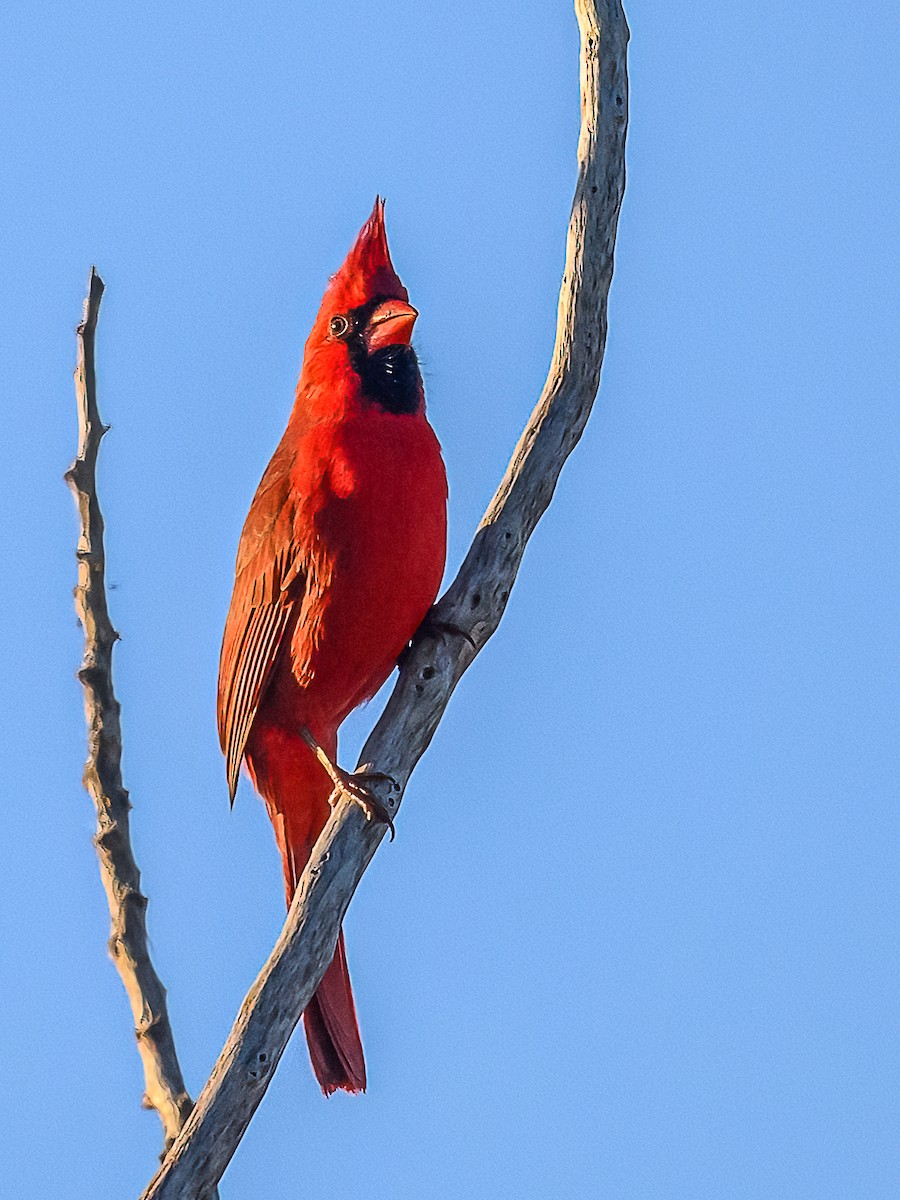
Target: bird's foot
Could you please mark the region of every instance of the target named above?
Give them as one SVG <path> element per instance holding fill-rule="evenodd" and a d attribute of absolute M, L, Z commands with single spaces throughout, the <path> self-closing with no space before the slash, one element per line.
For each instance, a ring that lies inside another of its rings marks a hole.
<path fill-rule="evenodd" d="M 390 832 L 390 840 L 394 840 L 395 830 L 391 814 L 369 784 L 388 781 L 396 786 L 396 781 L 390 776 L 380 772 L 368 772 L 348 773 L 337 767 L 335 772 L 339 777 L 329 798 L 329 802 L 333 807 L 344 797 L 361 806 L 367 820 L 375 818 L 387 824 Z"/>
<path fill-rule="evenodd" d="M 413 642 L 421 636 L 437 639 L 444 635 L 460 637 L 467 641 L 475 652 L 479 648 L 470 633 L 454 623 L 440 620 L 435 616 L 436 610 L 432 607 L 423 619 L 414 636 Z M 397 661 L 398 668 L 402 668 L 412 648 L 412 642 L 403 649 Z"/>
<path fill-rule="evenodd" d="M 460 637 L 467 641 L 474 651 L 478 649 L 476 642 L 470 633 L 454 623 L 442 621 L 435 618 L 431 618 L 427 615 L 420 629 L 427 636 L 438 638 L 443 634 Z"/>
<path fill-rule="evenodd" d="M 304 725 L 300 730 L 301 735 L 331 779 L 334 786 L 329 798 L 329 804 L 334 808 L 343 797 L 361 806 L 367 820 L 375 818 L 387 824 L 390 831 L 390 840 L 394 839 L 395 831 L 391 814 L 370 785 L 378 783 L 390 782 L 394 787 L 398 787 L 395 780 L 385 773 L 365 771 L 351 773 L 344 770 L 332 762 L 325 751 Z"/>

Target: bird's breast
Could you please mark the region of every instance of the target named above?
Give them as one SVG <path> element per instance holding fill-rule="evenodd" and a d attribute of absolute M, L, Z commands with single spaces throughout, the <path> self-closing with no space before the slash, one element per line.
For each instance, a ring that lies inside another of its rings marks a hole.
<path fill-rule="evenodd" d="M 292 659 L 304 663 L 307 700 L 338 721 L 380 687 L 435 599 L 444 570 L 446 550 L 446 476 L 437 439 L 423 416 L 372 412 L 342 424 L 326 442 L 325 453 L 312 456 L 320 461 L 315 533 L 320 552 L 328 561 L 329 586 L 319 598 L 315 622 L 302 622 L 296 630 Z"/>

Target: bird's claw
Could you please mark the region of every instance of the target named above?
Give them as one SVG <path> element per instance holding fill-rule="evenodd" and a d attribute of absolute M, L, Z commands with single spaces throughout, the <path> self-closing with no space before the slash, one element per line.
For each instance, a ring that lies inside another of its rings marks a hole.
<path fill-rule="evenodd" d="M 390 782 L 396 788 L 396 781 L 390 776 L 381 772 L 363 772 L 351 773 L 335 768 L 339 777 L 329 797 L 329 803 L 333 808 L 341 799 L 345 798 L 358 805 L 363 811 L 367 821 L 376 818 L 386 824 L 390 831 L 390 840 L 394 841 L 395 833 L 392 815 L 369 785 L 378 782 Z"/>
<path fill-rule="evenodd" d="M 421 636 L 437 639 L 444 635 L 464 638 L 476 653 L 479 647 L 470 633 L 454 623 L 437 619 L 434 615 L 434 608 L 425 616 L 414 636 L 413 641 L 404 648 L 397 660 L 398 667 L 402 668 L 410 652 L 415 641 Z"/>
<path fill-rule="evenodd" d="M 470 633 L 453 623 L 427 617 L 420 628 L 427 636 L 438 637 L 442 634 L 459 637 L 467 641 L 474 651 L 478 649 L 476 642 Z"/>

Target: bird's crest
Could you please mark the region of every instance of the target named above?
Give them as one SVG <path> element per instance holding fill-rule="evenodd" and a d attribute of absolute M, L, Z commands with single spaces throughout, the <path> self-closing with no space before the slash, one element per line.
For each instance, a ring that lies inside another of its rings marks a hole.
<path fill-rule="evenodd" d="M 357 307 L 378 296 L 408 300 L 408 294 L 395 271 L 390 257 L 384 219 L 384 199 L 377 196 L 370 216 L 364 225 L 341 267 L 331 279 L 323 301 L 322 310 L 332 311 Z"/>

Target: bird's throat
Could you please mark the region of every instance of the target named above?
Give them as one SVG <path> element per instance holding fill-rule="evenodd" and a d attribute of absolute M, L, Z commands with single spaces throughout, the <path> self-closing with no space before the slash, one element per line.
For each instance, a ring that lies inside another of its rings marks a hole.
<path fill-rule="evenodd" d="M 405 342 L 381 347 L 371 352 L 356 356 L 353 365 L 359 376 L 364 396 L 391 414 L 412 414 L 419 410 L 422 400 L 423 387 L 415 350 Z"/>

